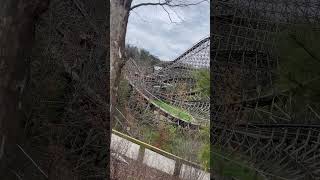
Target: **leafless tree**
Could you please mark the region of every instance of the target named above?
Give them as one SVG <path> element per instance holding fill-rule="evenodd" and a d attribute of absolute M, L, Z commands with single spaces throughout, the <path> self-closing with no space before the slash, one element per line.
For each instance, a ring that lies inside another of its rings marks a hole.
<path fill-rule="evenodd" d="M 126 62 L 125 47 L 125 40 L 129 16 L 132 11 L 140 7 L 147 6 L 160 6 L 168 13 L 170 20 L 170 14 L 168 11 L 168 9 L 184 7 L 198 5 L 204 2 L 209 2 L 206 0 L 190 0 L 186 1 L 174 0 L 164 0 L 157 2 L 150 2 L 142 3 L 131 6 L 133 1 L 134 0 L 111 0 L 110 3 L 110 54 L 110 82 L 111 104 L 115 105 L 117 101 L 117 97 L 121 72 L 122 68 Z M 111 113 L 112 115 L 115 109 L 111 107 Z"/>

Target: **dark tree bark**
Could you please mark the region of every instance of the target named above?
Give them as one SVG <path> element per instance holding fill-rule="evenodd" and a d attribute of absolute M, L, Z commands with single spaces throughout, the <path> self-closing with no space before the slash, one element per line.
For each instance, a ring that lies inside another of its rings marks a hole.
<path fill-rule="evenodd" d="M 7 177 L 4 175 L 6 166 L 4 159 L 5 159 L 6 152 L 10 152 L 23 138 L 22 121 L 23 116 L 22 112 L 23 106 L 22 98 L 26 86 L 28 71 L 28 60 L 26 59 L 31 49 L 33 40 L 33 28 L 35 19 L 48 7 L 49 1 L 47 0 L 1 0 L 0 3 L 0 177 Z"/>

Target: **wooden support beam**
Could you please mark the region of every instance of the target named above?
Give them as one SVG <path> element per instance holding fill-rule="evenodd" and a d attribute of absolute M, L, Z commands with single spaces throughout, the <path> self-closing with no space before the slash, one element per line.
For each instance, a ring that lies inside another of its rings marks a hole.
<path fill-rule="evenodd" d="M 144 157 L 145 153 L 145 148 L 142 146 L 140 146 L 137 160 L 139 162 L 143 162 Z"/>
<path fill-rule="evenodd" d="M 173 176 L 178 177 L 179 177 L 181 169 L 182 164 L 180 160 L 177 160 L 175 163 L 175 167 L 174 171 Z"/>

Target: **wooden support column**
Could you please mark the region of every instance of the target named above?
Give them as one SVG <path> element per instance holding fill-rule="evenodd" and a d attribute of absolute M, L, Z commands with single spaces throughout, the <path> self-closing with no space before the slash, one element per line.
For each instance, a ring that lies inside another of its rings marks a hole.
<path fill-rule="evenodd" d="M 179 177 L 182 164 L 180 160 L 177 159 L 175 163 L 175 167 L 173 175 L 175 177 Z"/>
<path fill-rule="evenodd" d="M 143 162 L 145 152 L 145 148 L 144 147 L 140 145 L 138 156 L 137 162 L 138 161 L 139 162 Z"/>

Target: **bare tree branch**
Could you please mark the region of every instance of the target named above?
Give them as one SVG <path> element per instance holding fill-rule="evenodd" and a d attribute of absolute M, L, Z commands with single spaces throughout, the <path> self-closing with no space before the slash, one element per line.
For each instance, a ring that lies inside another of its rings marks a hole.
<path fill-rule="evenodd" d="M 171 9 L 174 13 L 181 21 L 182 22 L 186 21 L 172 8 Z"/>
<path fill-rule="evenodd" d="M 150 23 L 150 21 L 145 20 L 140 14 L 133 10 L 132 12 L 134 12 L 141 20 L 145 22 Z"/>
<path fill-rule="evenodd" d="M 194 3 L 172 3 L 172 0 L 165 0 L 164 2 L 160 2 L 160 1 L 157 3 L 143 3 L 137 4 L 131 7 L 130 10 L 132 10 L 139 7 L 144 6 L 160 6 L 177 7 L 184 7 L 197 5 L 202 3 L 203 2 L 208 2 L 208 0 L 202 0 L 198 2 Z"/>
<path fill-rule="evenodd" d="M 167 14 L 169 18 L 171 23 L 178 23 L 173 21 L 172 20 L 172 19 L 170 15 L 170 14 L 167 9 L 166 10 L 164 6 L 161 6 L 162 8 Z"/>

